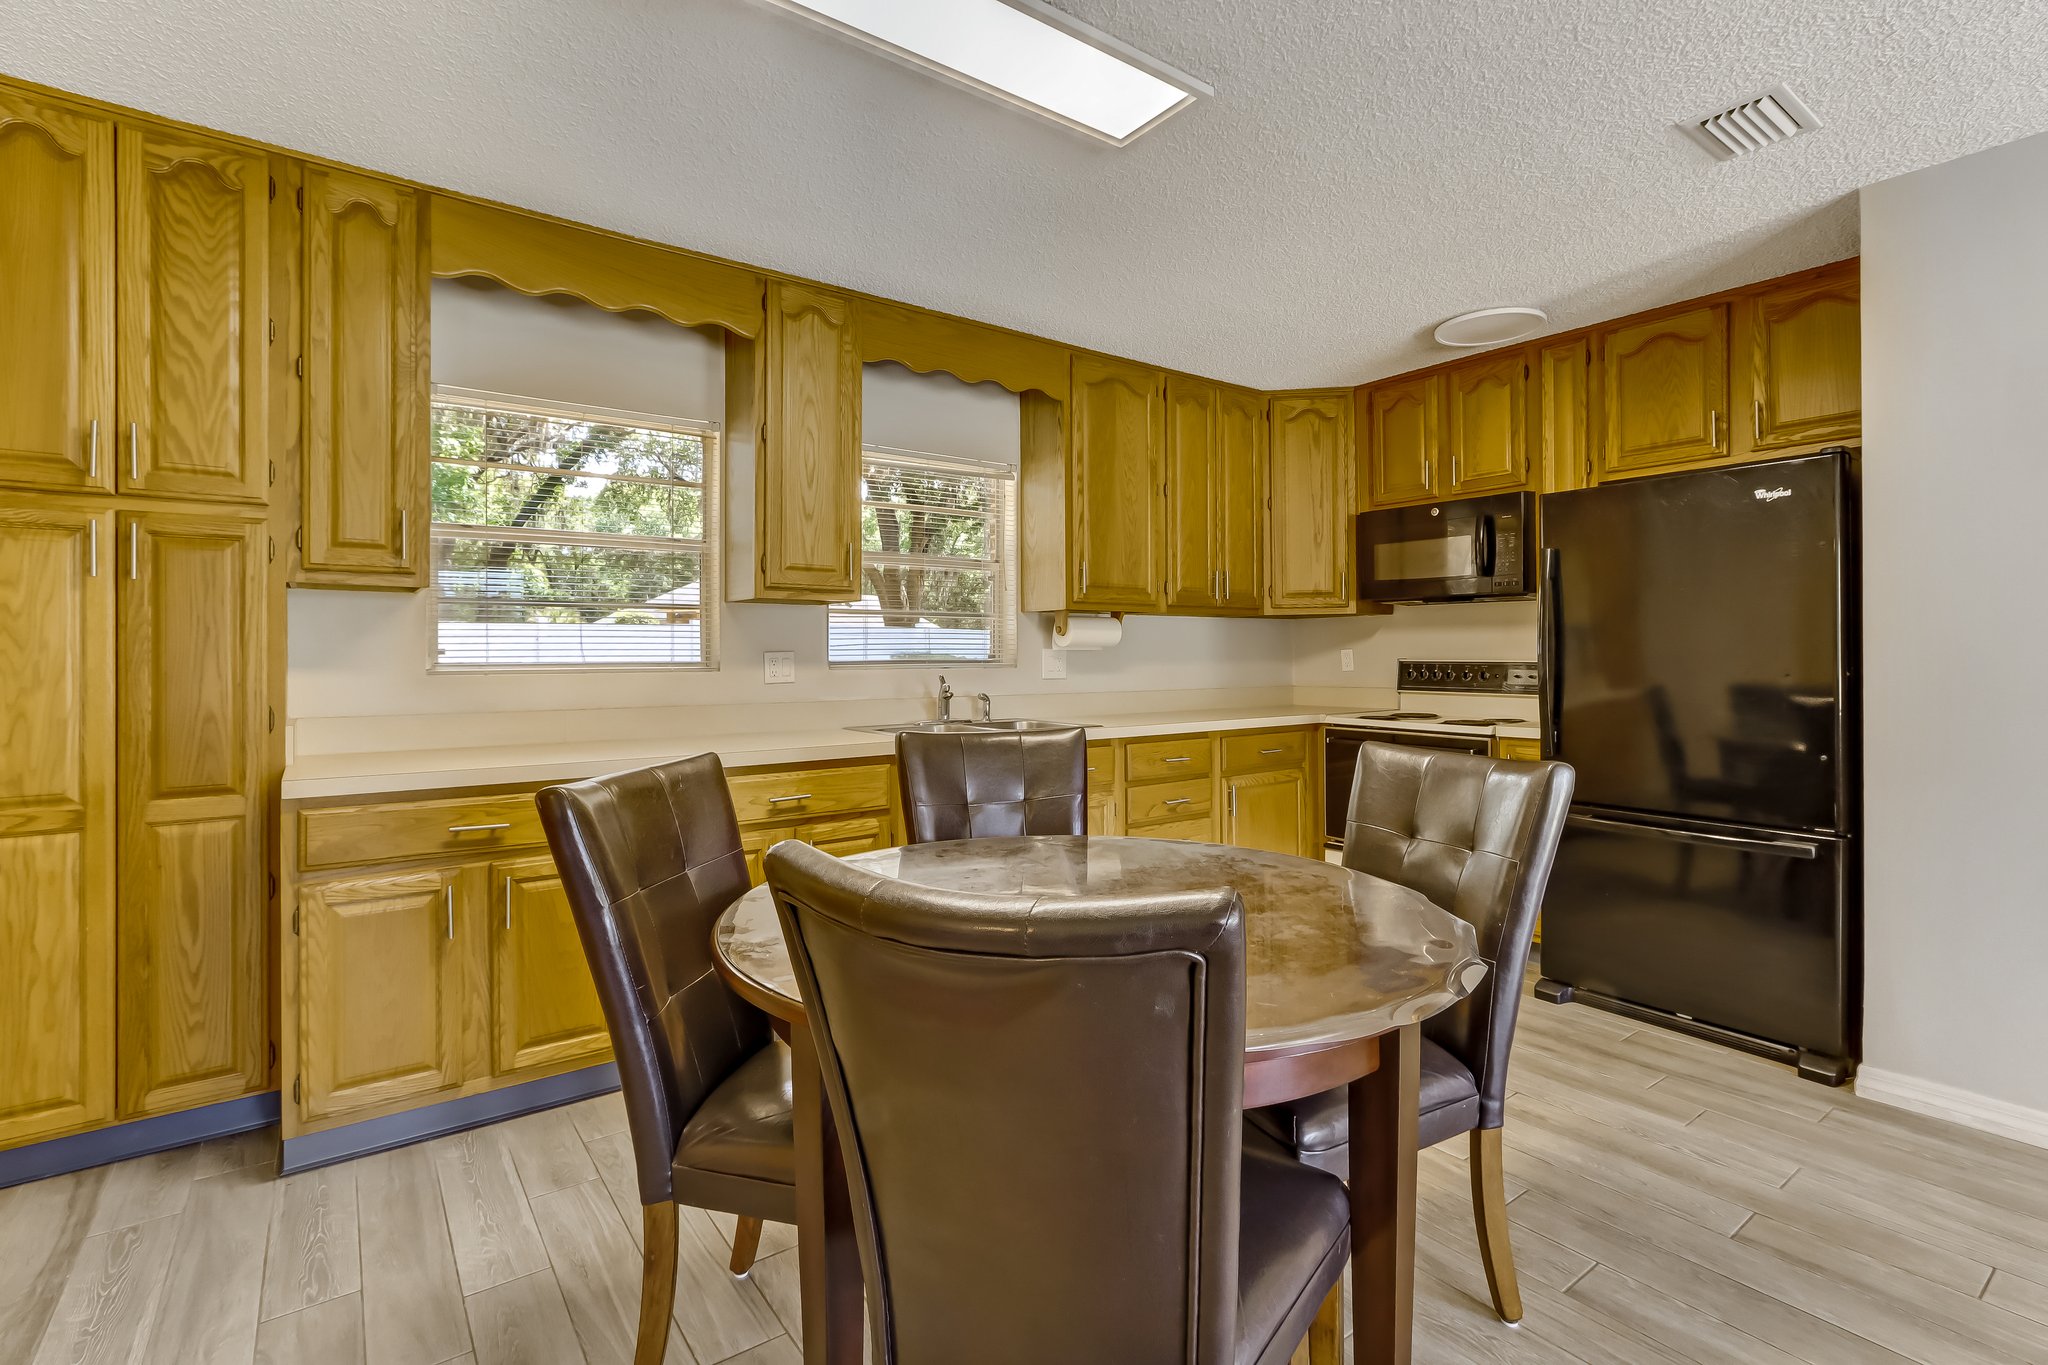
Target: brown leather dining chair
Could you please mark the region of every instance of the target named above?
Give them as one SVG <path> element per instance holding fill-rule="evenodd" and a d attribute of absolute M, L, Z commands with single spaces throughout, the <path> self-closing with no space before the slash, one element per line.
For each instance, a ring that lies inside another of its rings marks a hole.
<path fill-rule="evenodd" d="M 1522 1311 L 1508 1231 L 1501 1145 L 1509 1057 L 1533 932 L 1573 789 L 1574 771 L 1561 761 L 1520 762 L 1368 741 L 1359 750 L 1343 850 L 1343 865 L 1408 886 L 1472 924 L 1492 973 L 1483 989 L 1422 1024 L 1418 1137 L 1424 1148 L 1468 1132 L 1472 1194 L 1481 1254 L 1496 1313 L 1506 1322 L 1519 1322 Z M 1341 1089 L 1253 1112 L 1252 1123 L 1320 1169 L 1349 1174 L 1348 1094 Z"/>
<path fill-rule="evenodd" d="M 789 1052 L 772 1038 L 767 1017 L 732 993 L 713 968 L 712 924 L 750 885 L 721 761 L 707 754 L 641 770 L 543 789 L 535 799 L 572 909 L 612 1039 L 625 1100 L 644 1218 L 644 1266 L 635 1365 L 660 1363 L 667 1345 L 677 1269 L 677 1204 L 738 1215 L 731 1268 L 736 1276 L 750 1270 L 764 1221 L 796 1222 Z"/>
<path fill-rule="evenodd" d="M 770 848 L 765 865 L 817 1047 L 824 1088 L 842 1145 L 855 1234 L 867 1288 L 874 1365 L 1135 1365 L 1278 1365 L 1288 1359 L 1340 1278 L 1350 1250 L 1347 1196 L 1341 1182 L 1265 1144 L 1246 1147 L 1242 1125 L 1245 930 L 1242 903 L 1233 889 L 1105 899 L 939 892 L 880 876 L 791 841 Z"/>
<path fill-rule="evenodd" d="M 896 740 L 905 816 L 910 843 L 922 843 L 980 837 L 1027 835 L 1081 835 L 1086 833 L 1086 737 L 1081 726 L 1019 733 L 904 732 Z"/>

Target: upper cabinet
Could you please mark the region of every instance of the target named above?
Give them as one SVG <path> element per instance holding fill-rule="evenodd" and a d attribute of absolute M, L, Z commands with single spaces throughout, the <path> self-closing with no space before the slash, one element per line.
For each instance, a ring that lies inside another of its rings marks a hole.
<path fill-rule="evenodd" d="M 429 376 L 427 358 L 428 281 L 419 198 L 414 190 L 388 181 L 309 166 L 304 181 L 305 323 L 302 533 L 293 584 L 415 589 L 424 583 L 429 509 L 426 458 Z"/>
<path fill-rule="evenodd" d="M 728 596 L 734 600 L 837 602 L 858 596 L 861 507 L 861 369 L 853 300 L 835 292 L 775 279 L 767 284 L 764 326 L 759 339 L 729 333 L 727 346 Z"/>
<path fill-rule="evenodd" d="M 1167 380 L 1165 461 L 1167 557 L 1166 608 L 1204 614 L 1257 614 L 1262 600 L 1262 532 L 1268 419 L 1262 395 L 1176 374 Z"/>
<path fill-rule="evenodd" d="M 1089 356 L 1075 356 L 1068 413 L 1070 603 L 1077 608 L 1155 610 L 1162 606 L 1164 574 L 1163 452 L 1165 432 L 1165 379 L 1158 370 Z"/>
<path fill-rule="evenodd" d="M 1599 467 L 1603 475 L 1651 471 L 1713 461 L 1729 452 L 1729 304 L 1717 302 L 1618 327 L 1602 337 L 1605 428 Z"/>
<path fill-rule="evenodd" d="M 1442 447 L 1438 463 L 1447 476 L 1443 484 L 1449 497 L 1525 488 L 1529 481 L 1527 384 L 1530 364 L 1520 348 L 1487 354 L 1449 368 L 1443 375 L 1445 414 L 1441 427 Z"/>
<path fill-rule="evenodd" d="M 118 137 L 118 412 L 113 453 L 122 492 L 259 502 L 269 494 L 265 362 L 268 320 L 268 157 L 194 137 L 122 125 Z"/>
<path fill-rule="evenodd" d="M 1441 497 L 1436 469 L 1440 440 L 1442 375 L 1431 373 L 1371 386 L 1359 391 L 1358 416 L 1363 425 L 1365 462 L 1369 475 L 1369 501 L 1372 506 L 1389 506 Z"/>
<path fill-rule="evenodd" d="M 1352 396 L 1347 390 L 1324 393 L 1274 395 L 1270 400 L 1269 515 L 1266 599 L 1269 610 L 1282 614 L 1338 613 L 1356 611 L 1351 588 L 1354 441 L 1352 423 Z"/>
<path fill-rule="evenodd" d="M 1749 355 L 1744 374 L 1750 400 L 1749 448 L 1758 452 L 1775 452 L 1813 443 L 1854 438 L 1860 431 L 1860 315 L 1859 276 L 1852 266 L 1760 292 L 1748 301 L 1744 341 Z"/>
<path fill-rule="evenodd" d="M 0 90 L 0 282 L 0 475 L 0 484 L 66 490 L 113 488 L 114 402 L 114 129 L 110 120 L 10 90 Z"/>

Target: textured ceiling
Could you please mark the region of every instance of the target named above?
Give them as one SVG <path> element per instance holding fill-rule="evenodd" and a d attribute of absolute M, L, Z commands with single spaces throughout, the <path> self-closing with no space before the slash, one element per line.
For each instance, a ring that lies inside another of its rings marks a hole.
<path fill-rule="evenodd" d="M 0 10 L 0 71 L 446 186 L 1219 378 L 1272 387 L 1354 382 L 1443 358 L 1426 334 L 1445 315 L 1506 302 L 1544 306 L 1559 329 L 1854 253 L 1858 187 L 2048 128 L 2048 5 L 2038 0 L 1867 0 L 1863 3 L 1660 0 L 1062 0 L 1067 11 L 1211 83 L 1218 92 L 1123 150 L 1110 148 L 909 70 L 759 0 L 385 0 L 289 7 L 259 0 L 8 0 Z M 1746 98 L 1786 80 L 1828 125 L 1819 132 L 1737 163 L 1716 164 L 1670 125 Z"/>

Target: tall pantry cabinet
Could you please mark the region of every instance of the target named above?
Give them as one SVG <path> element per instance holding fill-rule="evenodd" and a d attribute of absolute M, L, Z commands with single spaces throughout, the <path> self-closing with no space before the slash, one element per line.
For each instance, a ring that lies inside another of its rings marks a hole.
<path fill-rule="evenodd" d="M 0 569 L 0 679 L 0 953 L 14 986 L 0 997 L 0 1147 L 252 1094 L 270 1086 L 267 914 L 271 852 L 266 809 L 275 781 L 273 637 L 279 601 L 269 509 L 273 432 L 268 401 L 272 305 L 271 164 L 262 152 L 12 89 L 0 92 L 0 299 Z"/>

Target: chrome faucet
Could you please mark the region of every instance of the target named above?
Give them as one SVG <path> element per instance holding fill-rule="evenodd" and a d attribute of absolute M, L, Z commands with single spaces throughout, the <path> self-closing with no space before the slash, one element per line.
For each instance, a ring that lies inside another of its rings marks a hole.
<path fill-rule="evenodd" d="M 950 712 L 954 693 L 946 679 L 945 675 L 939 675 L 939 721 L 948 722 L 952 719 Z"/>
<path fill-rule="evenodd" d="M 979 707 L 978 720 L 985 723 L 993 719 L 992 714 L 992 700 L 990 694 L 983 692 L 975 694 Z"/>

